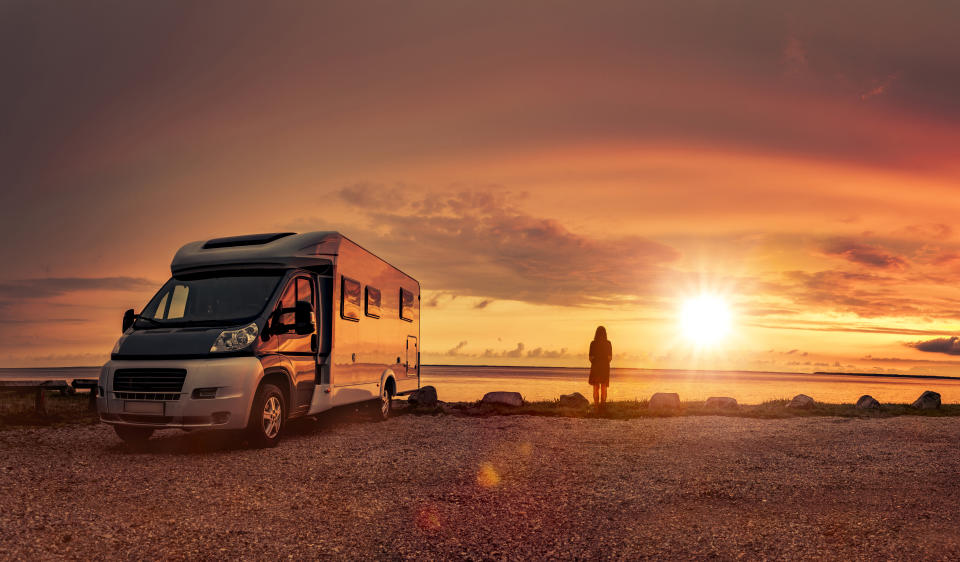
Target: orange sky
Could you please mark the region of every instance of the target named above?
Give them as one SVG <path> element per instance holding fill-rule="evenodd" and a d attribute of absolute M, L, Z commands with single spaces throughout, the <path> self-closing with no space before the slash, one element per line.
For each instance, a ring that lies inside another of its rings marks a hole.
<path fill-rule="evenodd" d="M 954 219 L 960 211 L 960 40 L 954 30 L 960 6 L 937 2 L 768 3 L 757 0 L 732 4 L 704 2 L 408 3 L 286 3 L 281 7 L 242 2 L 190 4 L 97 3 L 80 6 L 12 1 L 1 6 L 0 175 L 0 366 L 85 365 L 103 362 L 115 342 L 123 309 L 142 306 L 167 276 L 174 250 L 190 240 L 254 232 L 337 229 L 419 278 L 424 289 L 422 339 L 425 363 L 581 365 L 595 325 L 606 324 L 616 352 L 615 366 L 919 372 L 960 375 L 960 292 L 960 236 Z M 678 333 L 677 316 L 684 300 L 702 291 L 721 294 L 733 305 L 733 329 L 721 346 L 705 351 Z"/>

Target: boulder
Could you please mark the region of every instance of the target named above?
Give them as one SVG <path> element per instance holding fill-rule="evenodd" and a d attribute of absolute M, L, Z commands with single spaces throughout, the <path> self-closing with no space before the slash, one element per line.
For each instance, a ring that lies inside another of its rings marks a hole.
<path fill-rule="evenodd" d="M 503 405 L 515 407 L 523 406 L 523 398 L 521 394 L 516 392 L 495 391 L 497 392 L 489 392 L 485 394 L 481 401 L 481 404 L 488 405 Z"/>
<path fill-rule="evenodd" d="M 856 403 L 856 408 L 861 409 L 879 409 L 880 403 L 870 395 L 862 395 Z"/>
<path fill-rule="evenodd" d="M 679 409 L 681 405 L 678 393 L 656 393 L 649 399 L 649 409 Z"/>
<path fill-rule="evenodd" d="M 729 409 L 737 408 L 738 405 L 737 400 L 731 397 L 711 397 L 706 400 L 705 405 L 706 408 Z"/>
<path fill-rule="evenodd" d="M 573 392 L 575 393 L 560 396 L 559 401 L 559 405 L 562 407 L 573 408 L 577 408 L 579 409 L 588 407 L 591 403 L 588 399 L 578 392 Z"/>
<path fill-rule="evenodd" d="M 424 386 L 412 392 L 408 397 L 408 401 L 411 405 L 419 407 L 436 407 L 438 400 L 437 392 L 434 386 Z"/>
<path fill-rule="evenodd" d="M 815 403 L 814 399 L 806 395 L 802 394 L 797 394 L 785 407 L 792 408 L 809 409 L 813 407 Z"/>
<path fill-rule="evenodd" d="M 924 391 L 912 405 L 913 408 L 924 409 L 939 409 L 941 405 L 941 396 L 939 393 L 931 391 Z"/>

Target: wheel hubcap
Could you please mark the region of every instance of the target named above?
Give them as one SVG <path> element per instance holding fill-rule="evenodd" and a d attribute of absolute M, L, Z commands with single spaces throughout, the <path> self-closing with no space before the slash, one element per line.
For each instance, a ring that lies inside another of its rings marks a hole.
<path fill-rule="evenodd" d="M 279 399 L 275 396 L 270 396 L 265 403 L 263 413 L 262 424 L 264 435 L 269 438 L 275 437 L 279 432 L 282 420 L 282 409 Z"/>

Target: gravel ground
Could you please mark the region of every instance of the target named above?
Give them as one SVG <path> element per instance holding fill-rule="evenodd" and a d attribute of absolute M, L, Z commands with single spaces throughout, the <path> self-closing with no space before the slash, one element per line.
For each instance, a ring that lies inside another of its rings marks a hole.
<path fill-rule="evenodd" d="M 159 433 L 144 452 L 129 451 L 105 425 L 0 431 L 0 559 L 72 558 L 145 559 L 166 558 L 506 559 L 581 558 L 702 558 L 957 559 L 960 555 L 960 454 L 960 419 L 904 417 L 881 419 L 806 418 L 767 420 L 727 417 L 688 417 L 616 420 L 504 416 L 480 418 L 406 415 L 381 423 L 339 419 L 296 424 L 276 450 L 244 450 L 233 440 L 211 433 Z"/>

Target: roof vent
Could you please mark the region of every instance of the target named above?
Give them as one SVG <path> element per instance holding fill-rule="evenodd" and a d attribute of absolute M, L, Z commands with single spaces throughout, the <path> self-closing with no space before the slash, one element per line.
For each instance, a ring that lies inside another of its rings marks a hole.
<path fill-rule="evenodd" d="M 267 244 L 281 238 L 296 234 L 292 232 L 286 232 L 284 233 L 270 233 L 218 238 L 209 240 L 202 246 L 202 249 L 207 249 L 231 247 L 259 245 Z"/>

